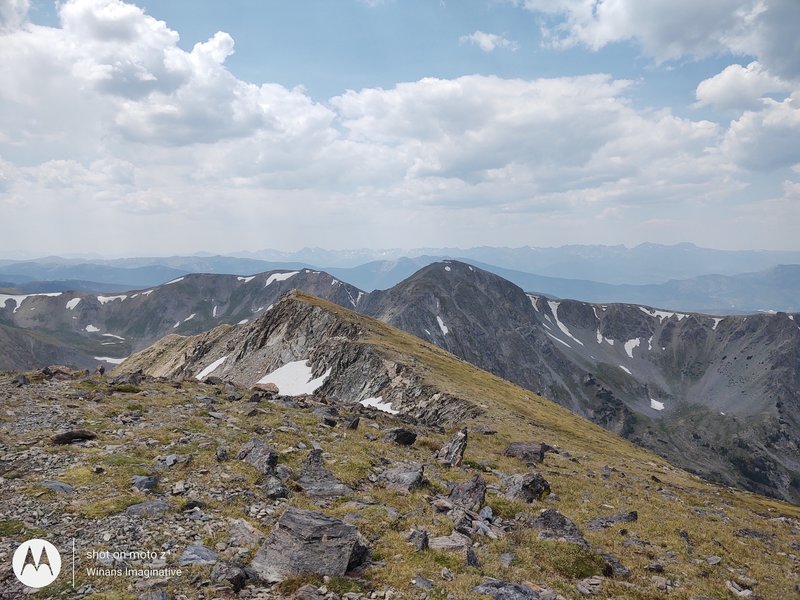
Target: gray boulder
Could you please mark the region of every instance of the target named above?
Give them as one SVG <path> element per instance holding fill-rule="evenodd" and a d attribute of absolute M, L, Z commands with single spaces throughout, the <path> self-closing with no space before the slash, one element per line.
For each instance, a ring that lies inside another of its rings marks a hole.
<path fill-rule="evenodd" d="M 309 574 L 338 577 L 368 561 L 369 552 L 356 527 L 349 525 L 338 519 L 316 512 L 289 507 L 281 516 L 251 563 L 252 570 L 263 580 L 270 583 L 279 582 L 289 577 Z"/>
<path fill-rule="evenodd" d="M 638 515 L 637 511 L 629 511 L 631 512 L 608 516 L 603 516 L 588 522 L 586 527 L 590 530 L 599 530 L 606 529 L 617 523 L 624 522 L 634 522 L 638 520 Z"/>
<path fill-rule="evenodd" d="M 473 511 L 479 511 L 484 502 L 487 486 L 483 478 L 479 475 L 474 475 L 470 480 L 454 485 L 448 497 L 449 501 L 454 504 Z"/>
<path fill-rule="evenodd" d="M 505 495 L 506 498 L 531 503 L 535 501 L 541 501 L 552 492 L 549 484 L 537 471 L 525 474 L 517 474 L 513 475 L 507 479 L 507 489 Z"/>
<path fill-rule="evenodd" d="M 142 492 L 150 492 L 154 490 L 157 486 L 158 482 L 158 478 L 155 476 L 145 476 L 137 475 L 132 477 L 132 484 L 134 488 Z"/>
<path fill-rule="evenodd" d="M 322 449 L 314 449 L 309 453 L 300 476 L 297 481 L 298 487 L 307 495 L 313 498 L 335 498 L 352 494 L 353 490 L 338 480 L 323 464 Z"/>
<path fill-rule="evenodd" d="M 498 580 L 490 580 L 472 589 L 476 594 L 488 596 L 495 600 L 538 600 L 541 598 L 539 594 L 528 588 L 520 585 Z"/>
<path fill-rule="evenodd" d="M 381 478 L 387 488 L 405 493 L 409 493 L 414 490 L 422 486 L 423 482 L 424 466 L 418 463 L 400 463 L 395 466 L 383 472 Z"/>
<path fill-rule="evenodd" d="M 180 566 L 197 565 L 207 565 L 215 563 L 219 557 L 218 553 L 203 545 L 199 544 L 193 544 L 188 546 L 179 559 Z"/>
<path fill-rule="evenodd" d="M 404 445 L 408 446 L 413 445 L 416 440 L 417 435 L 415 432 L 402 428 L 394 428 L 387 431 L 383 436 L 384 441 L 392 442 L 400 445 Z"/>
<path fill-rule="evenodd" d="M 244 461 L 253 466 L 262 474 L 272 474 L 277 464 L 278 456 L 276 452 L 268 447 L 263 441 L 253 438 L 243 446 L 237 455 L 237 458 Z"/>
<path fill-rule="evenodd" d="M 143 517 L 152 517 L 159 516 L 170 510 L 172 505 L 166 501 L 160 500 L 153 500 L 131 505 L 126 510 L 126 514 L 130 516 Z"/>
<path fill-rule="evenodd" d="M 531 521 L 531 526 L 539 530 L 538 539 L 556 540 L 575 544 L 588 549 L 589 545 L 576 525 L 556 509 L 551 508 L 541 511 L 538 517 Z"/>

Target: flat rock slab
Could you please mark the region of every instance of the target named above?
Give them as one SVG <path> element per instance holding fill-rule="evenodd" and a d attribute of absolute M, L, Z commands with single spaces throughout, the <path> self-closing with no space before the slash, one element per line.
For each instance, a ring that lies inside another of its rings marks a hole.
<path fill-rule="evenodd" d="M 52 443 L 58 445 L 65 445 L 95 439 L 97 434 L 87 430 L 72 430 L 55 435 L 51 439 Z"/>
<path fill-rule="evenodd" d="M 592 520 L 587 523 L 587 528 L 594 531 L 599 530 L 606 529 L 617 523 L 624 522 L 634 522 L 638 520 L 638 515 L 637 511 L 630 511 L 630 512 L 609 516 L 603 516 L 596 519 Z"/>
<path fill-rule="evenodd" d="M 207 565 L 215 563 L 219 557 L 218 553 L 203 545 L 199 544 L 195 544 L 188 546 L 179 559 L 180 566 L 195 565 Z"/>
<path fill-rule="evenodd" d="M 473 591 L 477 594 L 488 596 L 495 600 L 540 600 L 541 596 L 529 588 L 520 585 L 498 580 L 490 580 L 474 588 Z"/>
<path fill-rule="evenodd" d="M 281 516 L 251 563 L 251 568 L 263 580 L 270 583 L 279 582 L 289 577 L 310 574 L 335 577 L 342 576 L 348 571 L 362 564 L 367 560 L 369 552 L 356 527 L 349 525 L 338 519 L 316 512 L 289 507 Z"/>
<path fill-rule="evenodd" d="M 428 542 L 428 548 L 436 550 L 459 551 L 464 551 L 471 546 L 471 541 L 469 537 L 456 531 L 453 531 L 450 536 L 442 536 L 430 538 Z"/>
<path fill-rule="evenodd" d="M 387 488 L 406 493 L 408 493 L 422 486 L 423 482 L 424 468 L 422 464 L 416 463 L 400 463 L 381 473 L 381 478 Z"/>
<path fill-rule="evenodd" d="M 43 486 L 49 490 L 59 493 L 68 494 L 74 493 L 74 488 L 68 484 L 58 481 L 51 480 L 42 482 L 42 486 Z"/>
<path fill-rule="evenodd" d="M 171 503 L 161 500 L 153 500 L 129 506 L 126 510 L 126 514 L 130 516 L 147 517 L 159 516 L 169 511 L 172 507 Z"/>

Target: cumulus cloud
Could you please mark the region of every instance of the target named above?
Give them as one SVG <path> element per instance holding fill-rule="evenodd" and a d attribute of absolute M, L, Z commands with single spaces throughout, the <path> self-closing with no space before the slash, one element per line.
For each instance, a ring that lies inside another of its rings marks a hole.
<path fill-rule="evenodd" d="M 488 33 L 478 30 L 468 35 L 461 36 L 458 41 L 462 44 L 471 43 L 487 53 L 491 53 L 498 48 L 508 49 L 515 52 L 519 47 L 517 42 L 508 39 L 503 35 Z"/>
<path fill-rule="evenodd" d="M 747 111 L 738 119 L 731 123 L 722 145 L 723 151 L 736 163 L 746 168 L 754 170 L 774 170 L 781 167 L 789 167 L 800 162 L 800 91 L 797 91 L 783 101 L 765 100 L 765 109 L 758 111 Z"/>
<path fill-rule="evenodd" d="M 800 76 L 800 38 L 797 34 L 797 25 L 800 20 L 800 4 L 795 0 L 706 0 L 700 3 L 693 0 L 673 0 L 669 2 L 643 2 L 639 0 L 509 0 L 515 4 L 547 17 L 542 26 L 547 39 L 555 46 L 566 47 L 582 44 L 596 50 L 616 41 L 635 41 L 645 53 L 659 62 L 686 57 L 702 57 L 724 52 L 756 57 L 773 73 L 786 77 Z"/>
<path fill-rule="evenodd" d="M 789 82 L 772 75 L 758 61 L 753 61 L 745 67 L 737 64 L 730 65 L 717 75 L 701 82 L 696 89 L 696 107 L 711 106 L 721 111 L 733 110 L 740 111 L 758 109 L 764 105 L 763 97 L 770 93 L 792 91 L 793 85 Z"/>
<path fill-rule="evenodd" d="M 504 224 L 508 214 L 535 214 L 538 222 L 567 226 L 621 218 L 643 206 L 678 206 L 717 201 L 742 188 L 741 169 L 766 169 L 796 163 L 797 98 L 767 101 L 760 111 L 747 111 L 728 128 L 706 121 L 680 117 L 667 110 L 638 110 L 630 100 L 635 83 L 600 74 L 527 80 L 477 75 L 449 79 L 427 78 L 386 87 L 349 91 L 323 102 L 314 101 L 303 89 L 240 80 L 224 66 L 235 47 L 232 37 L 222 31 L 186 50 L 178 46 L 178 34 L 137 7 L 118 0 L 68 0 L 59 5 L 60 27 L 21 24 L 0 37 L 0 126 L 0 202 L 5 210 L 35 210 L 57 224 L 77 223 L 113 244 L 128 236 L 139 244 L 144 230 L 164 240 L 218 240 L 222 220 L 237 228 L 236 243 L 250 230 L 254 245 L 262 245 L 262 222 L 279 222 L 276 244 L 292 245 L 296 231 L 302 231 L 322 245 L 340 230 L 372 232 L 365 244 L 385 244 L 385 232 L 396 232 L 391 244 L 402 245 L 408 230 L 433 236 L 444 217 L 457 232 Z M 764 70 L 750 64 L 744 73 L 729 73 L 698 91 L 698 99 L 718 105 L 743 97 L 749 101 L 773 87 Z M 0 236 L 10 244 L 33 237 L 38 219 L 17 219 L 0 222 Z M 747 92 L 736 92 L 736 75 L 748 82 Z M 531 221 L 520 218 L 519 237 Z"/>
<path fill-rule="evenodd" d="M 29 0 L 3 0 L 0 4 L 0 33 L 13 30 L 19 27 L 24 21 L 27 15 L 29 4 Z"/>

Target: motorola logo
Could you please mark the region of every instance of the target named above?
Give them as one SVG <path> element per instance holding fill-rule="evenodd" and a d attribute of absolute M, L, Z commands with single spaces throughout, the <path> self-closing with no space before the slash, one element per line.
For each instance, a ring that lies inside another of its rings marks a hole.
<path fill-rule="evenodd" d="M 52 583 L 59 575 L 61 568 L 61 556 L 55 546 L 46 540 L 38 539 L 32 539 L 22 543 L 15 551 L 12 560 L 13 571 L 18 580 L 25 585 L 32 588 L 42 588 Z"/>

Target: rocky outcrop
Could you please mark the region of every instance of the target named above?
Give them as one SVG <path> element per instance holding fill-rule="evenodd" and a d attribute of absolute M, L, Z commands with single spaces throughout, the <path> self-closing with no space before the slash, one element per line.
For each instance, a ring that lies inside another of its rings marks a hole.
<path fill-rule="evenodd" d="M 445 466 L 452 467 L 459 467 L 462 463 L 467 444 L 468 431 L 467 428 L 463 428 L 446 444 L 440 449 L 437 455 L 438 462 Z"/>
<path fill-rule="evenodd" d="M 324 465 L 321 449 L 314 449 L 309 454 L 305 462 L 301 473 L 296 483 L 297 487 L 308 496 L 315 499 L 325 499 L 342 497 L 352 494 L 353 490 L 336 478 Z"/>
<path fill-rule="evenodd" d="M 249 566 L 258 577 L 268 582 L 280 582 L 288 577 L 309 574 L 334 577 L 341 576 L 368 561 L 369 552 L 356 527 L 321 513 L 289 507 L 285 510 Z"/>

